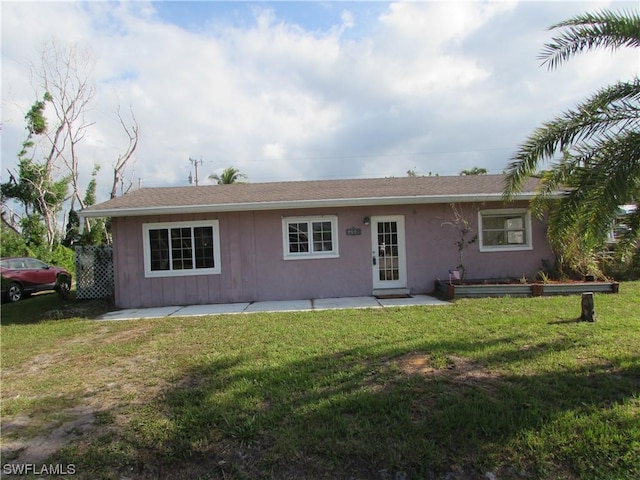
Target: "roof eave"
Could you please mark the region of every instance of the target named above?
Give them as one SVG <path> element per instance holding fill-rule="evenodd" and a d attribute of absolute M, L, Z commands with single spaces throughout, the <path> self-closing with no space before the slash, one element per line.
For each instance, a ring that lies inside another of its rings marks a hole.
<path fill-rule="evenodd" d="M 495 193 L 491 194 L 463 194 L 419 196 L 377 197 L 288 201 L 258 202 L 173 206 L 120 208 L 110 209 L 84 210 L 79 212 L 79 216 L 85 218 L 110 217 L 126 217 L 156 215 L 235 212 L 323 208 L 361 206 L 417 204 L 461 203 L 495 201 L 503 201 L 503 193 Z M 531 200 L 535 194 L 531 192 L 523 192 L 515 196 L 513 200 Z"/>

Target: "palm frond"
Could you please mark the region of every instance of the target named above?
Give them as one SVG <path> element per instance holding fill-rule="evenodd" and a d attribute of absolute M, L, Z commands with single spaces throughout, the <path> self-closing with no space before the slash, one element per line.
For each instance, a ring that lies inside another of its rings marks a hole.
<path fill-rule="evenodd" d="M 552 26 L 549 30 L 558 29 L 565 29 L 562 33 L 552 39 L 551 43 L 546 44 L 542 52 L 538 58 L 551 69 L 555 68 L 573 56 L 586 51 L 598 48 L 608 48 L 613 50 L 623 47 L 640 47 L 640 13 L 634 10 L 630 11 L 623 10 L 619 11 L 604 10 L 593 14 L 582 14 Z"/>
<path fill-rule="evenodd" d="M 637 202 L 640 185 L 640 132 L 628 132 L 623 135 L 611 136 L 604 139 L 591 149 L 591 158 L 586 154 L 573 160 L 581 165 L 574 168 L 570 175 L 570 184 L 572 189 L 568 195 L 559 202 L 558 217 L 553 219 L 555 231 L 561 233 L 569 229 L 575 231 L 577 235 L 590 239 L 596 244 L 603 244 L 607 237 L 616 218 L 620 205 Z"/>
<path fill-rule="evenodd" d="M 552 165 L 550 169 L 541 172 L 540 177 L 540 182 L 537 189 L 535 197 L 532 199 L 530 207 L 535 216 L 542 218 L 545 212 L 549 210 L 550 204 L 556 202 L 556 193 L 560 191 L 565 191 L 565 196 L 570 194 L 571 188 L 571 180 L 573 173 L 578 166 L 578 161 L 566 152 L 562 160 Z"/>
<path fill-rule="evenodd" d="M 597 254 L 604 244 L 619 213 L 619 206 L 630 203 L 637 206 L 640 202 L 640 81 L 637 76 L 628 82 L 620 82 L 602 89 L 575 108 L 563 113 L 534 131 L 519 148 L 509 163 L 504 190 L 504 200 L 511 200 L 527 178 L 536 174 L 542 163 L 551 162 L 550 168 L 539 174 L 541 181 L 530 208 L 539 216 L 548 211 L 548 239 L 560 262 L 575 270 L 595 272 L 599 270 Z M 545 46 L 539 58 L 552 69 L 575 55 L 596 48 L 640 47 L 640 11 L 606 11 L 581 15 L 555 25 L 550 29 L 562 29 L 561 33 Z M 624 220 L 628 227 L 627 235 L 621 244 L 629 248 L 637 246 L 640 235 L 640 208 Z M 566 187 L 566 195 L 558 200 L 554 193 Z M 561 152 L 562 158 L 554 161 Z"/>
<path fill-rule="evenodd" d="M 575 108 L 567 111 L 537 129 L 520 147 L 508 165 L 504 191 L 506 199 L 511 199 L 515 193 L 519 191 L 526 178 L 535 173 L 543 162 L 553 159 L 559 152 L 573 150 L 578 144 L 586 145 L 612 130 L 616 131 L 637 130 L 640 126 L 639 114 L 640 110 L 640 79 L 636 77 L 630 81 L 617 83 L 602 89 Z"/>

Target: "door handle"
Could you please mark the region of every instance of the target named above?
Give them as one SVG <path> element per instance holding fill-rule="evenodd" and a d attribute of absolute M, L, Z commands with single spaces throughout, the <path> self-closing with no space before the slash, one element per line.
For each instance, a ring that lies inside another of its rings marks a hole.
<path fill-rule="evenodd" d="M 376 257 L 374 257 L 376 256 L 372 257 L 372 261 L 374 266 L 377 265 Z"/>

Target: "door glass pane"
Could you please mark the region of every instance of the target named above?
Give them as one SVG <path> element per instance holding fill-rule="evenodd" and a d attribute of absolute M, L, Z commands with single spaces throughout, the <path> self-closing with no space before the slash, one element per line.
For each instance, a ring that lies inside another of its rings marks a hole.
<path fill-rule="evenodd" d="M 398 257 L 399 253 L 397 227 L 397 222 L 392 221 L 390 222 L 378 222 L 378 240 L 379 262 L 379 279 L 382 281 L 398 281 L 400 277 Z"/>

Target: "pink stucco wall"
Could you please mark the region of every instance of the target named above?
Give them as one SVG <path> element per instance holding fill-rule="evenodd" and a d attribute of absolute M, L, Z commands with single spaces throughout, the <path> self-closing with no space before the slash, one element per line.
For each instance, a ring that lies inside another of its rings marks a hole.
<path fill-rule="evenodd" d="M 371 227 L 363 225 L 364 216 L 403 215 L 405 220 L 407 263 L 407 286 L 413 294 L 432 292 L 434 279 L 448 279 L 448 271 L 459 264 L 458 252 L 454 243 L 459 237 L 455 228 L 442 224 L 453 219 L 450 205 L 413 205 L 409 206 L 368 207 L 206 214 L 174 216 L 125 217 L 113 219 L 114 255 L 116 282 L 115 296 L 117 306 L 127 308 L 148 306 L 177 305 L 352 296 L 366 296 L 372 293 Z M 144 278 L 142 223 L 204 220 L 218 218 L 220 231 L 221 275 Z M 339 258 L 292 260 L 283 260 L 282 216 L 336 215 L 338 219 Z M 545 226 L 534 218 L 532 228 L 534 250 L 510 252 L 479 252 L 478 242 L 465 249 L 465 264 L 469 278 L 485 278 L 533 276 L 541 267 L 541 260 L 553 258 L 545 242 Z M 462 209 L 475 234 L 477 230 L 477 213 L 479 209 L 502 208 L 502 204 L 467 204 Z M 345 231 L 351 227 L 361 228 L 362 235 L 349 237 Z"/>

